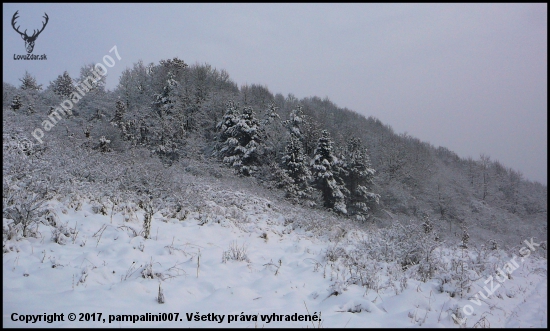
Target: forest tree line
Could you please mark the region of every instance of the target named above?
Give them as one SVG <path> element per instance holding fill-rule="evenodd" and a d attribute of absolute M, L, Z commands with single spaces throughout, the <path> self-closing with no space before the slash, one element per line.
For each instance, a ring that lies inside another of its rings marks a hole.
<path fill-rule="evenodd" d="M 188 65 L 177 57 L 146 65 L 141 61 L 123 71 L 115 90 L 105 89 L 105 76 L 95 82 L 74 105 L 72 112 L 50 134 L 77 135 L 85 140 L 83 147 L 105 153 L 119 153 L 144 146 L 167 167 L 187 158 L 223 164 L 235 170 L 236 175 L 256 178 L 259 185 L 282 190 L 287 198 L 295 203 L 321 207 L 363 221 L 383 216 L 385 211 L 419 218 L 429 216 L 449 225 L 476 222 L 483 206 L 496 208 L 512 218 L 525 217 L 545 218 L 547 210 L 547 187 L 539 183 L 526 180 L 519 171 L 509 168 L 483 154 L 477 159 L 460 157 L 444 147 L 436 147 L 406 134 L 395 134 L 391 127 L 372 117 L 367 118 L 351 110 L 339 108 L 327 98 L 309 97 L 300 100 L 292 95 L 273 94 L 267 87 L 255 84 L 239 86 L 231 80 L 228 73 L 205 64 Z M 46 120 L 64 99 L 70 98 L 78 83 L 90 76 L 91 64 L 81 67 L 80 77 L 72 77 L 65 71 L 45 87 L 39 85 L 30 73 L 23 75 L 19 87 L 3 82 L 3 108 L 38 124 Z"/>

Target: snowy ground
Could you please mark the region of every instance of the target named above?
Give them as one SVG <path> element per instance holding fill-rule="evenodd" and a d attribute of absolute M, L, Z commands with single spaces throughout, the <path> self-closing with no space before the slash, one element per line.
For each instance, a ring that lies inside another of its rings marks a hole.
<path fill-rule="evenodd" d="M 472 313 L 464 319 L 465 326 L 517 327 L 547 327 L 547 268 L 545 259 L 528 256 L 494 294 L 480 299 L 477 304 L 467 298 L 452 297 L 439 291 L 437 279 L 423 282 L 408 278 L 401 290 L 394 286 L 379 286 L 377 291 L 357 285 L 342 283 L 345 272 L 336 261 L 327 261 L 326 250 L 334 244 L 334 227 L 330 235 L 322 236 L 294 227 L 290 216 L 270 201 L 240 192 L 216 192 L 217 199 L 204 200 L 204 207 L 199 211 L 188 212 L 184 220 L 164 216 L 159 211 L 154 215 L 150 240 L 138 235 L 142 229 L 143 211 L 130 203 L 113 211 L 107 207 L 107 215 L 93 212 L 94 202 L 73 203 L 50 201 L 50 209 L 55 212 L 56 227 L 40 223 L 37 238 L 4 241 L 3 268 L 3 326 L 8 327 L 332 327 L 342 328 L 371 327 L 460 327 L 451 316 L 467 305 L 472 306 Z M 123 315 L 148 315 L 149 314 L 178 320 L 172 321 L 120 321 Z M 343 242 L 350 246 L 360 234 L 357 230 L 340 233 Z M 44 317 L 54 313 L 63 315 L 64 321 L 44 322 Z M 376 280 L 381 284 L 391 284 L 391 275 L 381 272 Z M 291 321 L 284 318 L 313 316 L 321 321 Z M 485 286 L 484 278 L 476 281 L 471 297 Z M 160 284 L 166 301 L 162 305 L 157 302 Z M 43 320 L 25 323 L 26 314 Z M 389 266 L 382 263 L 373 267 L 387 270 Z M 191 314 L 199 314 L 204 320 L 197 321 Z M 76 314 L 76 321 L 69 321 L 70 313 Z M 275 320 L 274 314 L 282 316 L 282 321 Z M 4 219 L 4 226 L 12 220 Z"/>

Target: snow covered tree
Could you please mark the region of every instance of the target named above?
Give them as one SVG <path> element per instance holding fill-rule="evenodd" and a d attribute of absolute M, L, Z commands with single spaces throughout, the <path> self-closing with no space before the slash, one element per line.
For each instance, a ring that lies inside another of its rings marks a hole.
<path fill-rule="evenodd" d="M 64 75 L 59 75 L 58 78 L 51 83 L 52 89 L 54 93 L 63 98 L 67 98 L 73 93 L 75 89 L 72 78 L 69 75 L 67 71 L 66 71 L 62 74 Z"/>
<path fill-rule="evenodd" d="M 302 108 L 301 106 L 298 106 L 292 110 L 289 116 L 289 119 L 284 122 L 285 124 L 288 128 L 291 134 L 293 134 L 298 138 L 301 140 L 303 139 L 302 134 L 302 130 L 300 129 L 304 122 L 304 118 Z"/>
<path fill-rule="evenodd" d="M 489 170 L 490 164 L 491 166 L 490 156 L 487 155 L 482 153 L 480 156 L 480 161 L 482 180 L 482 200 L 484 200 L 485 201 L 488 195 L 488 191 L 490 179 Z"/>
<path fill-rule="evenodd" d="M 96 69 L 93 63 L 92 64 L 88 64 L 81 67 L 80 72 L 79 81 L 74 83 L 79 85 L 83 91 L 87 94 L 91 92 L 96 92 L 100 91 L 103 92 L 105 88 L 106 84 L 106 80 L 107 76 L 105 75 L 100 75 L 101 70 L 96 70 Z"/>
<path fill-rule="evenodd" d="M 160 132 L 157 132 L 157 144 L 154 151 L 158 154 L 161 159 L 166 166 L 170 166 L 179 159 L 179 152 L 178 145 L 175 138 L 176 135 L 175 128 L 171 115 L 169 115 L 170 119 L 164 117 L 160 122 Z"/>
<path fill-rule="evenodd" d="M 312 162 L 313 181 L 314 185 L 320 190 L 323 198 L 324 206 L 328 208 L 331 208 L 338 213 L 347 214 L 344 192 L 346 189 L 338 175 L 340 172 L 339 160 L 333 155 L 333 146 L 328 131 L 323 130 L 319 139 L 317 147 L 315 150 Z"/>
<path fill-rule="evenodd" d="M 22 79 L 19 80 L 22 82 L 20 89 L 25 90 L 38 91 L 42 89 L 42 85 L 36 82 L 36 78 L 32 76 L 29 72 L 26 71 L 25 74 Z"/>
<path fill-rule="evenodd" d="M 126 106 L 124 102 L 119 99 L 116 103 L 115 115 L 111 122 L 118 126 L 123 122 L 123 117 L 126 111 Z"/>
<path fill-rule="evenodd" d="M 277 111 L 278 111 L 278 107 L 276 107 L 274 103 L 271 103 L 267 108 L 266 113 L 262 122 L 262 125 L 268 125 L 278 120 L 280 117 Z"/>
<path fill-rule="evenodd" d="M 184 69 L 188 67 L 188 65 L 182 60 L 176 57 L 172 58 L 174 59 L 162 60 L 159 61 L 160 65 L 164 66 L 172 70 L 179 71 Z"/>
<path fill-rule="evenodd" d="M 237 104 L 230 100 L 227 104 L 226 110 L 221 121 L 217 125 L 217 129 L 220 133 L 219 138 L 219 142 L 223 144 L 227 143 L 227 140 L 232 137 L 231 128 L 237 124 L 239 120 L 239 110 Z M 217 154 L 220 154 L 223 147 L 222 147 Z"/>
<path fill-rule="evenodd" d="M 168 76 L 166 83 L 163 88 L 161 93 L 154 94 L 154 98 L 153 105 L 156 106 L 158 114 L 161 118 L 167 114 L 171 114 L 177 100 L 177 89 L 179 85 L 175 78 L 175 74 L 169 71 Z"/>
<path fill-rule="evenodd" d="M 154 64 L 152 63 L 147 66 L 141 60 L 133 65 L 133 68 L 128 68 L 123 71 L 120 77 L 116 92 L 126 104 L 127 108 L 131 111 L 140 106 L 148 104 L 151 102 L 151 97 L 153 94 L 152 80 Z"/>
<path fill-rule="evenodd" d="M 250 107 L 245 107 L 240 114 L 236 105 L 232 101 L 228 105 L 227 110 L 222 120 L 218 125 L 220 132 L 220 148 L 217 154 L 222 157 L 224 163 L 235 168 L 241 175 L 249 176 L 257 170 L 258 161 L 258 149 L 261 140 L 259 126 L 259 122 L 255 117 L 254 110 Z"/>
<path fill-rule="evenodd" d="M 17 94 L 18 90 L 16 87 L 8 83 L 4 82 L 3 83 L 3 107 L 5 108 L 9 108 L 13 99 L 13 97 Z"/>
<path fill-rule="evenodd" d="M 311 189 L 309 186 L 309 182 L 311 178 L 311 174 L 307 162 L 307 158 L 303 151 L 302 143 L 296 134 L 291 133 L 285 150 L 285 154 L 282 158 L 282 169 L 291 180 L 290 185 L 285 186 L 287 193 L 287 197 L 294 199 L 304 199 L 310 197 Z"/>
<path fill-rule="evenodd" d="M 307 157 L 304 152 L 300 127 L 303 121 L 301 107 L 297 107 L 291 111 L 289 120 L 284 122 L 289 131 L 289 136 L 282 160 L 282 170 L 285 174 L 284 178 L 288 178 L 289 183 L 284 186 L 287 192 L 287 197 L 295 200 L 307 198 L 311 195 L 311 189 L 309 185 L 311 178 L 311 173 L 308 166 Z"/>
<path fill-rule="evenodd" d="M 28 115 L 36 113 L 35 112 L 35 108 L 34 103 L 30 102 L 27 107 L 27 113 Z"/>
<path fill-rule="evenodd" d="M 285 139 L 286 133 L 283 124 L 280 120 L 279 109 L 275 104 L 271 103 L 265 111 L 261 123 L 263 147 L 262 154 L 264 158 L 261 163 L 268 164 L 275 162 L 278 163 L 280 160 L 285 147 Z"/>
<path fill-rule="evenodd" d="M 467 248 L 467 245 L 469 241 L 470 236 L 469 234 L 466 226 L 463 226 L 462 231 L 463 231 L 461 239 L 462 241 L 461 247 L 463 248 Z"/>
<path fill-rule="evenodd" d="M 365 149 L 361 146 L 361 142 L 359 138 L 351 138 L 348 143 L 344 168 L 346 170 L 346 174 L 344 178 L 348 194 L 347 201 L 348 210 L 350 215 L 354 215 L 359 221 L 365 221 L 368 217 L 369 205 L 373 203 L 378 203 L 379 195 L 371 192 L 375 170 L 371 168 L 370 160 Z"/>
<path fill-rule="evenodd" d="M 10 108 L 14 111 L 15 111 L 19 110 L 22 106 L 22 104 L 21 99 L 19 95 L 15 95 L 10 106 Z"/>
<path fill-rule="evenodd" d="M 311 157 L 316 147 L 317 142 L 320 137 L 321 127 L 317 121 L 313 117 L 306 115 L 301 116 L 302 120 L 302 124 L 300 126 L 300 130 L 303 138 L 302 139 L 304 146 L 304 150 L 306 154 Z"/>
<path fill-rule="evenodd" d="M 140 136 L 139 143 L 142 144 L 146 144 L 149 139 L 149 131 L 150 131 L 147 124 L 144 119 L 141 119 L 139 123 L 139 130 Z"/>
<path fill-rule="evenodd" d="M 508 174 L 508 184 L 505 186 L 504 191 L 507 203 L 506 204 L 509 211 L 513 213 L 517 213 L 520 209 L 519 201 L 520 197 L 520 190 L 523 178 L 523 174 L 519 171 L 510 168 L 507 170 Z"/>

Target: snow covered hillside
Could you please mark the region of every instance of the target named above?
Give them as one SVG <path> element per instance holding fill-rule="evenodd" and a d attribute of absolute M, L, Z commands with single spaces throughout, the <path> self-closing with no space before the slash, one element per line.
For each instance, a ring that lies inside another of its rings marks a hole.
<path fill-rule="evenodd" d="M 11 219 L 3 218 L 3 326 L 8 327 L 334 327 L 342 328 L 371 327 L 547 327 L 547 272 L 545 244 L 525 243 L 513 255 L 491 247 L 475 248 L 443 243 L 423 248 L 422 242 L 429 243 L 426 228 L 405 225 L 384 229 L 361 230 L 351 221 L 329 217 L 327 213 L 271 201 L 246 192 L 230 191 L 206 185 L 195 185 L 190 192 L 200 203 L 196 209 L 178 208 L 153 210 L 148 239 L 144 227 L 147 207 L 144 203 L 105 198 L 93 200 L 74 195 L 65 199 L 48 201 L 40 222 L 29 228 L 27 237 L 23 238 Z"/>

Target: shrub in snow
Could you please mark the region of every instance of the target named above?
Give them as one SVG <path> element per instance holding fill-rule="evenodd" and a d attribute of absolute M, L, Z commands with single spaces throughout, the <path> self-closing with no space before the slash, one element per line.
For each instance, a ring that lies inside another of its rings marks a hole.
<path fill-rule="evenodd" d="M 332 245 L 327 248 L 325 254 L 327 260 L 331 262 L 335 262 L 336 261 L 341 257 L 345 257 L 346 253 L 346 251 L 341 247 L 336 245 Z"/>
<path fill-rule="evenodd" d="M 456 304 L 451 308 L 449 309 L 450 313 L 449 312 L 449 317 L 453 320 L 455 324 L 464 325 L 465 325 L 466 319 L 463 313 L 463 311 L 462 307 L 457 304 Z"/>
<path fill-rule="evenodd" d="M 440 261 L 439 266 L 439 271 L 435 278 L 439 280 L 439 292 L 447 292 L 452 297 L 459 296 L 462 298 L 467 297 L 473 288 L 473 282 L 482 276 L 471 266 L 475 265 L 469 255 L 466 249 L 452 251 L 450 259 L 444 261 Z"/>
<path fill-rule="evenodd" d="M 245 261 L 249 262 L 249 260 L 247 254 L 247 248 L 243 242 L 243 245 L 241 246 L 240 247 L 236 241 L 232 241 L 230 245 L 228 250 L 222 252 L 222 262 L 225 263 L 230 260 L 241 261 Z"/>
<path fill-rule="evenodd" d="M 343 281 L 339 280 L 337 280 L 332 284 L 330 285 L 329 292 L 330 292 L 329 296 L 333 296 L 331 295 L 337 296 L 341 294 L 348 289 L 347 288 L 346 284 Z"/>
<path fill-rule="evenodd" d="M 154 273 L 153 272 L 153 263 L 151 259 L 151 262 L 147 263 L 144 268 L 143 268 L 141 273 L 142 277 L 143 278 L 150 279 L 154 279 L 155 277 Z"/>
<path fill-rule="evenodd" d="M 5 218 L 12 219 L 16 227 L 13 229 L 21 229 L 23 238 L 36 233 L 30 228 L 39 221 L 39 217 L 45 213 L 44 206 L 46 202 L 50 197 L 48 190 L 39 186 L 30 184 L 33 187 L 21 188 L 14 186 L 10 189 L 4 191 L 3 217 Z"/>
<path fill-rule="evenodd" d="M 99 150 L 103 153 L 107 152 L 111 152 L 112 150 L 109 145 L 111 142 L 111 140 L 106 139 L 105 136 L 101 136 L 99 140 Z"/>
<path fill-rule="evenodd" d="M 53 242 L 54 242 L 60 245 L 65 245 L 69 236 L 69 233 L 67 233 L 65 228 L 62 224 L 60 227 L 55 227 L 51 229 L 52 233 L 51 237 Z"/>

